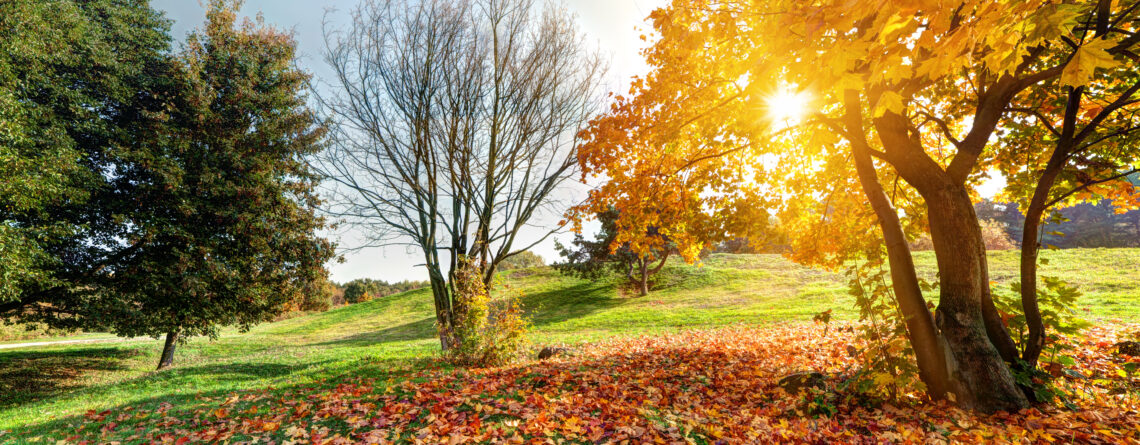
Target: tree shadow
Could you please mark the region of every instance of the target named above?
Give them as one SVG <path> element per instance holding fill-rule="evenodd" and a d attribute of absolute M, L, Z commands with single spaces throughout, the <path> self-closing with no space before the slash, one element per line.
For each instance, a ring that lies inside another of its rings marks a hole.
<path fill-rule="evenodd" d="M 603 282 L 584 281 L 576 285 L 559 289 L 526 294 L 521 297 L 520 302 L 536 327 L 561 322 L 625 304 L 625 299 L 614 297 L 613 285 Z M 379 330 L 354 334 L 317 344 L 319 346 L 352 346 L 361 347 L 390 342 L 422 340 L 436 338 L 435 317 L 427 317 L 422 319 L 409 322 Z M 496 300 L 499 304 L 504 300 Z"/>
<path fill-rule="evenodd" d="M 206 377 L 223 377 L 227 380 L 231 381 L 281 377 L 286 376 L 313 366 L 318 366 L 328 361 L 299 364 L 264 363 L 240 363 L 218 364 L 191 366 L 182 368 L 177 366 L 158 372 L 153 372 L 139 378 L 150 381 L 167 381 Z"/>
<path fill-rule="evenodd" d="M 587 316 L 593 313 L 610 309 L 628 303 L 627 299 L 617 298 L 615 289 L 612 284 L 601 281 L 584 281 L 573 286 L 523 295 L 520 301 L 523 307 L 532 318 L 532 322 L 536 326 L 549 325 Z"/>
<path fill-rule="evenodd" d="M 268 384 L 248 389 L 220 389 L 205 391 L 179 391 L 188 385 L 182 379 L 206 375 L 239 374 L 253 379 L 261 377 L 281 377 L 299 374 L 310 368 L 319 368 L 332 360 L 292 365 L 264 363 L 229 365 L 208 365 L 174 368 L 111 384 L 101 390 L 113 392 L 115 387 L 136 387 L 142 385 L 153 385 L 159 390 L 147 391 L 148 397 L 113 405 L 100 406 L 94 411 L 109 411 L 111 414 L 93 421 L 80 414 L 47 420 L 40 423 L 24 425 L 13 431 L 11 436 L 0 435 L 0 440 L 34 437 L 54 438 L 73 435 L 94 437 L 100 434 L 100 427 L 107 423 L 121 422 L 118 431 L 132 431 L 131 424 L 140 420 L 132 416 L 129 420 L 120 420 L 121 413 L 138 414 L 140 418 L 160 411 L 162 416 L 173 418 L 188 418 L 201 415 L 203 408 L 214 408 L 227 405 L 235 394 L 243 395 L 240 402 L 228 406 L 235 411 L 290 400 L 303 399 L 305 395 L 327 390 L 356 378 L 381 382 L 399 375 L 402 379 L 410 372 L 406 360 L 370 358 L 347 362 L 345 366 L 352 372 L 340 372 L 341 378 L 327 380 L 323 378 L 301 383 L 292 383 L 279 386 Z M 427 366 L 421 363 L 415 366 Z"/>
<path fill-rule="evenodd" d="M 376 331 L 359 333 L 320 343 L 316 346 L 367 346 L 382 343 L 398 341 L 412 341 L 433 338 L 436 334 L 434 317 L 428 317 L 423 319 L 410 322 Z"/>
<path fill-rule="evenodd" d="M 126 370 L 123 360 L 141 354 L 138 349 L 115 347 L 85 347 L 55 350 L 7 351 L 0 354 L 0 409 L 53 396 L 67 390 L 81 387 L 80 378 L 92 372 Z"/>

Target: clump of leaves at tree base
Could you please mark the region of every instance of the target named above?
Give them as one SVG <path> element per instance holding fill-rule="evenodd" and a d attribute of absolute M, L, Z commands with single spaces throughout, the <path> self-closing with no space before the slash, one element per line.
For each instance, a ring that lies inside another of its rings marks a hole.
<path fill-rule="evenodd" d="M 846 273 L 849 278 L 849 292 L 855 299 L 862 323 L 857 326 L 858 336 L 866 345 L 861 349 L 848 349 L 860 365 L 839 388 L 854 396 L 874 400 L 897 400 L 900 395 L 925 390 L 907 336 L 905 320 L 892 294 L 889 272 L 883 266 L 883 257 L 868 254 L 869 261 L 855 263 L 847 269 Z"/>
<path fill-rule="evenodd" d="M 452 278 L 452 284 L 456 305 L 453 309 L 454 318 L 451 331 L 447 334 L 451 336 L 449 343 L 452 347 L 445 351 L 450 360 L 459 365 L 481 367 L 498 366 L 510 363 L 517 359 L 526 348 L 526 335 L 530 325 L 515 294 L 494 305 L 483 280 L 482 268 L 470 261 L 464 259 Z M 511 292 L 510 288 L 500 284 L 499 288 Z"/>
<path fill-rule="evenodd" d="M 1058 400 L 1064 403 L 1065 399 L 1052 388 L 1052 380 L 1066 374 L 1071 374 L 1075 361 L 1071 355 L 1076 346 L 1072 338 L 1092 325 L 1076 310 L 1076 303 L 1081 294 L 1076 287 L 1056 277 L 1041 277 L 1045 285 L 1037 288 L 1037 297 L 1046 331 L 1044 354 L 1041 360 L 1044 369 L 1025 370 L 1025 366 L 1015 367 L 1015 376 L 1021 384 L 1032 389 L 1039 401 L 1046 402 Z M 994 292 L 994 302 L 1019 351 L 1025 352 L 1028 328 L 1018 295 L 1020 291 L 1020 282 L 1012 282 L 1008 292 Z"/>

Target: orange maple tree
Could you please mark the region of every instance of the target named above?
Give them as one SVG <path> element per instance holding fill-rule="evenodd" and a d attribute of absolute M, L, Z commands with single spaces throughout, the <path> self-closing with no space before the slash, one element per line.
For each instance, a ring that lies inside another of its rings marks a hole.
<path fill-rule="evenodd" d="M 789 233 L 797 261 L 834 266 L 884 250 L 894 299 L 902 314 L 923 382 L 932 398 L 949 398 L 963 406 L 984 411 L 1015 411 L 1028 405 L 1027 393 L 1016 384 L 1011 367 L 1021 359 L 992 301 L 984 243 L 973 205 L 976 184 L 992 170 L 1014 165 L 994 141 L 1019 134 L 1002 130 L 1018 116 L 1011 108 L 1047 87 L 1096 89 L 1111 101 L 1129 91 L 1127 82 L 1135 66 L 1140 14 L 1135 3 L 1034 1 L 1009 2 L 973 1 L 956 2 L 855 0 L 812 2 L 781 0 L 753 1 L 676 0 L 651 15 L 657 37 L 644 54 L 653 71 L 634 81 L 628 97 L 617 96 L 610 110 L 582 133 L 581 160 L 586 174 L 608 178 L 585 206 L 618 206 L 633 238 L 644 224 L 693 229 L 706 227 L 710 221 L 735 221 L 717 228 L 747 227 L 748 218 L 767 217 L 755 210 L 734 216 L 734 210 L 772 207 Z M 929 230 L 939 267 L 937 311 L 929 312 L 907 242 L 916 232 Z M 772 98 L 790 94 L 809 97 L 808 112 L 794 118 Z M 649 202 L 681 209 L 667 222 L 637 211 Z M 1035 158 L 1051 151 L 1051 143 L 1024 144 Z M 1127 98 L 1115 111 L 1136 110 L 1136 103 Z M 676 237 L 680 242 L 701 243 L 698 237 Z M 1040 177 L 1031 163 L 1027 177 Z"/>

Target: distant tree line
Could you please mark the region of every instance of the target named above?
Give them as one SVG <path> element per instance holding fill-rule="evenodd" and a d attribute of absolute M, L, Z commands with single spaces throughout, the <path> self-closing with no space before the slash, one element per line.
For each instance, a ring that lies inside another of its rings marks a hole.
<path fill-rule="evenodd" d="M 1070 207 L 1052 212 L 1044 221 L 1040 236 L 1042 246 L 1052 246 L 1063 249 L 1072 248 L 1085 248 L 1140 247 L 1140 210 L 1124 210 L 1117 207 L 1108 199 L 1093 203 L 1079 203 Z M 1025 218 L 1018 204 L 991 201 L 987 199 L 980 202 L 974 207 L 980 219 L 998 221 L 1011 239 L 1022 240 Z"/>
<path fill-rule="evenodd" d="M 403 281 L 390 283 L 386 281 L 364 278 L 362 279 L 356 279 L 339 286 L 343 291 L 343 304 L 354 304 L 369 301 L 373 299 L 380 298 L 395 294 L 430 286 L 430 282 L 426 281 Z"/>

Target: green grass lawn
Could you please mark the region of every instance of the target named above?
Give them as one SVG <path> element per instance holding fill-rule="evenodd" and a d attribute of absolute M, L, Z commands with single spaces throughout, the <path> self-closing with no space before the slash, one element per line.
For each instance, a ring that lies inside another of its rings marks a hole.
<path fill-rule="evenodd" d="M 162 345 L 158 340 L 134 339 L 125 341 L 0 350 L 0 428 L 36 436 L 82 422 L 83 412 L 131 405 L 148 410 L 166 402 L 190 410 L 203 397 L 211 397 L 237 390 L 260 388 L 292 388 L 333 384 L 347 377 L 374 377 L 382 380 L 406 369 L 434 366 L 438 348 L 430 292 L 419 290 L 324 312 L 262 325 L 246 333 L 227 331 L 217 340 L 194 339 L 177 350 L 175 368 L 160 372 L 153 372 Z M 686 328 L 808 320 L 816 313 L 833 308 L 838 318 L 855 318 L 843 275 L 805 268 L 773 255 L 715 255 L 698 267 L 671 263 L 656 280 L 651 296 L 637 298 L 615 279 L 596 283 L 565 277 L 545 268 L 511 271 L 504 283 L 523 292 L 523 304 L 531 312 L 535 328 L 530 337 L 536 345 L 590 341 L 613 336 L 643 334 Z M 1140 249 L 1090 249 L 1046 252 L 1049 263 L 1040 273 L 1062 278 L 1078 285 L 1085 295 L 1081 302 L 1091 319 L 1136 321 L 1140 312 Z M 1003 287 L 1017 278 L 1017 252 L 992 252 L 992 278 Z M 926 251 L 917 255 L 921 274 L 934 279 L 933 255 Z"/>

